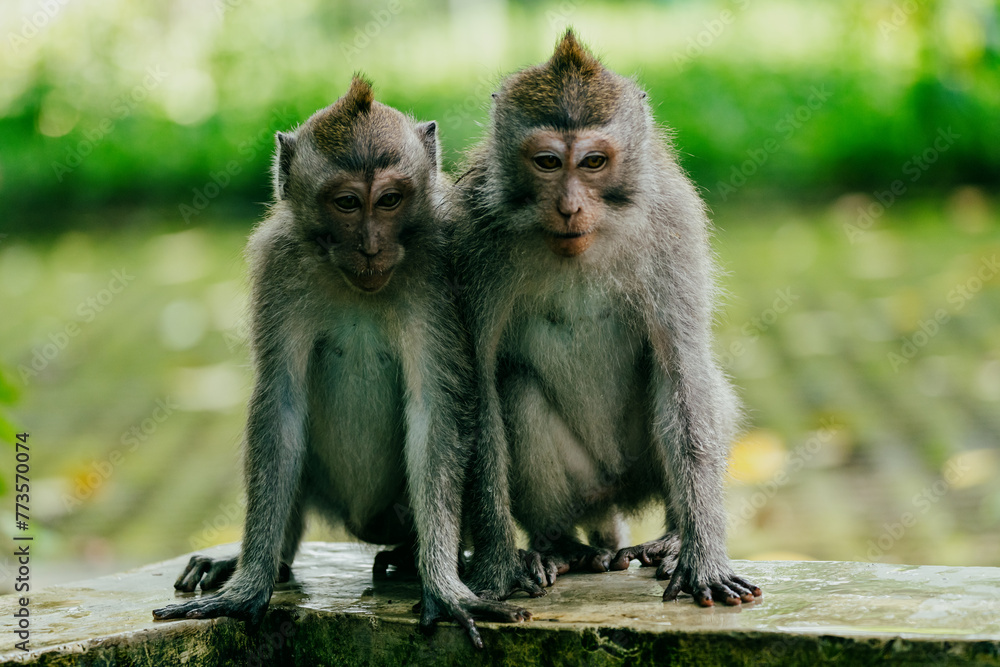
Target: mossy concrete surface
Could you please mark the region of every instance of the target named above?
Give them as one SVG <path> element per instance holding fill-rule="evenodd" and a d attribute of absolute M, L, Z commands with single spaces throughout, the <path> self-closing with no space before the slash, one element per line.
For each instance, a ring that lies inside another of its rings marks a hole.
<path fill-rule="evenodd" d="M 852 562 L 735 562 L 736 571 L 765 589 L 762 600 L 737 608 L 698 609 L 687 595 L 670 604 L 660 601 L 664 584 L 654 579 L 654 569 L 634 567 L 624 572 L 564 576 L 542 599 L 515 598 L 535 615 L 532 621 L 519 624 L 480 623 L 485 650 L 476 652 L 456 624 L 443 622 L 431 636 L 420 634 L 412 607 L 418 598 L 419 585 L 412 579 L 371 580 L 374 549 L 351 544 L 305 543 L 296 560 L 293 581 L 276 592 L 262 629 L 249 634 L 241 623 L 228 619 L 155 622 L 150 610 L 193 595 L 173 593 L 172 584 L 188 556 L 112 576 L 29 593 L 30 652 L 15 650 L 18 595 L 0 597 L 0 665 L 462 665 L 674 665 L 959 664 L 1000 665 L 1000 568 L 920 567 Z M 234 554 L 235 544 L 205 550 L 212 555 Z"/>

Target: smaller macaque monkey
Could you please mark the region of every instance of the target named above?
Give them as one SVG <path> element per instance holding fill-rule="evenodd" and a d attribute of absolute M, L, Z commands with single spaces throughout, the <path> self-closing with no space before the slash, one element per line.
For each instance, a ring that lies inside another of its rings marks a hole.
<path fill-rule="evenodd" d="M 457 312 L 449 296 L 446 242 L 452 188 L 441 172 L 436 122 L 418 123 L 398 111 L 375 101 L 370 83 L 356 76 L 346 94 L 289 134 L 278 132 L 274 172 L 275 201 L 268 218 L 252 233 L 247 250 L 252 284 L 250 337 L 255 383 L 248 409 L 245 453 L 246 519 L 239 561 L 193 558 L 175 586 L 184 591 L 224 584 L 218 594 L 154 610 L 156 619 L 236 617 L 258 625 L 267 609 L 276 579 L 286 579 L 301 538 L 306 510 L 312 508 L 366 542 L 403 546 L 376 557 L 376 576 L 390 563 L 404 568 L 416 544 L 416 562 L 423 588 L 421 625 L 428 629 L 440 618 L 456 619 L 477 646 L 483 646 L 472 615 L 510 622 L 530 617 L 525 609 L 479 598 L 459 579 L 460 517 L 469 449 L 464 437 L 471 367 Z M 411 509 L 401 519 L 399 505 Z"/>
<path fill-rule="evenodd" d="M 702 606 L 752 602 L 761 589 L 733 573 L 726 553 L 723 484 L 727 451 L 739 413 L 734 391 L 713 358 L 711 330 L 715 272 L 708 241 L 709 224 L 703 203 L 679 165 L 666 135 L 655 125 L 645 93 L 631 80 L 609 71 L 567 31 L 550 60 L 507 77 L 494 97 L 488 136 L 470 155 L 470 169 L 458 184 L 469 214 L 457 242 L 464 310 L 474 339 L 479 399 L 480 440 L 475 457 L 471 521 L 475 545 L 470 587 L 488 597 L 505 598 L 513 590 L 548 585 L 565 569 L 625 569 L 633 559 L 659 565 L 657 577 L 668 578 L 665 601 L 687 591 Z M 628 549 L 621 513 L 642 508 L 655 500 L 663 505 L 668 532 L 660 539 Z M 515 519 L 528 533 L 534 552 L 523 555 L 516 550 Z M 590 545 L 576 540 L 581 526 L 590 532 Z"/>

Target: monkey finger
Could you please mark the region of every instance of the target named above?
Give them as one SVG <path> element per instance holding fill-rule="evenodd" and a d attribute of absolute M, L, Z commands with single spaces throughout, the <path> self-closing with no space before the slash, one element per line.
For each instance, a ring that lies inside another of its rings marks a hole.
<path fill-rule="evenodd" d="M 740 596 L 725 584 L 721 583 L 710 584 L 712 599 L 726 604 L 730 606 L 736 606 L 741 604 L 741 600 Z"/>
<path fill-rule="evenodd" d="M 167 620 L 180 618 L 184 618 L 188 610 L 188 604 L 176 604 L 153 610 L 152 614 L 155 620 Z"/>
<path fill-rule="evenodd" d="M 658 564 L 655 578 L 659 580 L 667 580 L 671 578 L 676 564 L 675 560 L 664 559 Z"/>

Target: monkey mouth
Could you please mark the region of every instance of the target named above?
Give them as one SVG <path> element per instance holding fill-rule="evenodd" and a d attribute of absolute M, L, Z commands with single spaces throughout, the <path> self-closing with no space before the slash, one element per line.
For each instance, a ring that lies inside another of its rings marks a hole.
<path fill-rule="evenodd" d="M 392 269 L 384 271 L 377 271 L 373 269 L 363 269 L 362 271 L 352 274 L 345 274 L 351 284 L 366 293 L 374 293 L 379 291 L 388 283 L 392 273 Z"/>
<path fill-rule="evenodd" d="M 563 257 L 574 257 L 581 254 L 589 248 L 593 241 L 593 235 L 591 231 L 568 232 L 554 232 L 548 231 L 546 235 L 546 241 L 551 251 L 556 254 Z"/>

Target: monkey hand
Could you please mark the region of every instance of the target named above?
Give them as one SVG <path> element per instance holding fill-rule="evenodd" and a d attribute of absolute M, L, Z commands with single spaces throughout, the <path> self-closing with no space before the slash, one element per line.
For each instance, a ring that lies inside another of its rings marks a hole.
<path fill-rule="evenodd" d="M 431 632 L 439 620 L 454 620 L 464 629 L 475 647 L 482 649 L 483 643 L 473 617 L 491 621 L 510 622 L 524 621 L 531 618 L 531 613 L 526 609 L 494 600 L 481 599 L 472 595 L 470 590 L 465 597 L 438 595 L 430 592 L 425 588 L 420 605 L 421 613 L 420 627 L 423 632 Z"/>
<path fill-rule="evenodd" d="M 215 595 L 202 597 L 182 603 L 167 606 L 153 611 L 154 620 L 191 619 L 203 619 L 227 616 L 245 621 L 250 627 L 258 627 L 262 621 L 270 600 L 271 589 L 267 588 L 248 595 L 242 594 L 234 590 L 225 590 Z"/>
<path fill-rule="evenodd" d="M 610 565 L 610 570 L 622 570 L 627 569 L 632 560 L 639 560 L 642 567 L 657 566 L 656 579 L 670 579 L 677 564 L 677 559 L 680 549 L 680 543 L 679 536 L 675 533 L 668 533 L 659 539 L 619 550 Z"/>
<path fill-rule="evenodd" d="M 721 568 L 710 568 L 716 572 L 706 576 L 703 568 L 695 568 L 682 552 L 680 560 L 663 594 L 663 601 L 674 600 L 682 591 L 693 596 L 696 603 L 703 607 L 713 606 L 715 601 L 730 605 L 738 605 L 742 602 L 751 602 L 762 595 L 760 588 L 732 573 L 728 566 Z"/>

